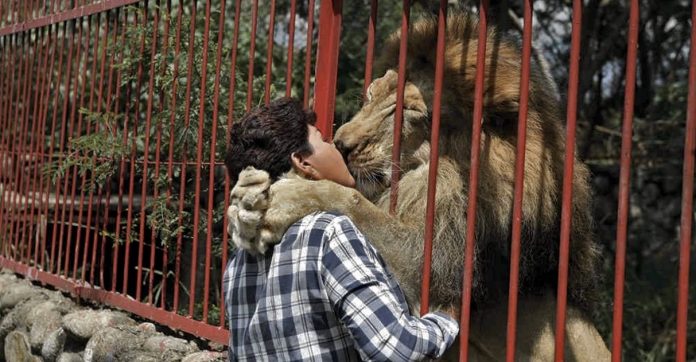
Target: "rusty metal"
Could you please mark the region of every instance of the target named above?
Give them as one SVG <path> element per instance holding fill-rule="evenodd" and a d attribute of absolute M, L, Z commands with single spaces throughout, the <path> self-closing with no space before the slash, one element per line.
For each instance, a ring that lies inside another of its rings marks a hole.
<path fill-rule="evenodd" d="M 313 40 L 314 18 L 315 4 L 315 0 L 309 0 L 308 11 L 308 25 L 306 37 L 307 41 L 305 49 L 305 54 L 303 90 L 303 105 L 306 109 L 309 105 L 310 91 L 311 93 L 310 84 Z"/>
<path fill-rule="evenodd" d="M 296 15 L 296 0 L 291 0 L 290 7 L 289 27 L 288 32 L 288 46 L 287 57 L 286 80 L 286 87 L 285 96 L 290 97 L 292 93 L 292 71 L 294 56 L 295 25 Z"/>
<path fill-rule="evenodd" d="M 267 104 L 270 102 L 270 91 L 272 79 L 273 52 L 274 36 L 274 31 L 276 8 L 276 0 L 271 0 L 270 5 L 269 27 L 268 34 L 267 46 L 266 67 L 265 82 L 264 103 Z"/>
<path fill-rule="evenodd" d="M 524 174 L 528 109 L 531 54 L 531 45 L 533 13 L 533 7 L 532 0 L 524 0 L 524 19 L 522 61 L 520 80 L 520 106 L 518 114 L 518 127 L 516 151 L 515 182 L 513 205 L 511 250 L 510 261 L 510 275 L 508 297 L 508 311 L 506 345 L 506 361 L 511 362 L 515 361 L 516 341 L 517 313 L 520 247 L 522 215 L 522 203 L 524 191 Z"/>
<path fill-rule="evenodd" d="M 687 346 L 687 318 L 689 289 L 690 248 L 692 239 L 694 185 L 694 164 L 696 156 L 696 50 L 693 45 L 690 49 L 689 84 L 687 103 L 687 116 L 685 134 L 682 188 L 682 199 L 680 233 L 680 251 L 678 287 L 677 324 L 676 353 L 676 360 L 680 362 L 687 360 L 686 350 Z M 691 44 L 696 44 L 696 3 L 692 2 L 691 35 Z"/>
<path fill-rule="evenodd" d="M 370 13 L 368 26 L 367 45 L 365 65 L 365 72 L 363 88 L 363 97 L 365 100 L 368 88 L 372 80 L 373 74 L 374 51 L 375 43 L 375 38 L 377 22 L 378 8 L 378 0 L 371 0 Z"/>
<path fill-rule="evenodd" d="M 573 0 L 570 69 L 568 87 L 566 137 L 566 148 L 565 153 L 562 202 L 561 217 L 561 227 L 559 257 L 558 274 L 557 301 L 555 336 L 555 361 L 560 362 L 564 360 L 565 325 L 566 317 L 569 249 L 570 239 L 570 232 L 572 217 L 572 193 L 574 164 L 575 160 L 574 154 L 575 148 L 578 93 L 579 65 L 581 40 L 582 10 L 582 0 Z"/>
<path fill-rule="evenodd" d="M 318 45 L 318 51 L 315 70 L 315 74 L 323 75 L 315 80 L 315 96 L 314 109 L 317 115 L 317 121 L 316 126 L 322 133 L 323 137 L 327 140 L 332 140 L 336 89 L 336 83 L 338 63 L 338 57 L 342 16 L 342 0 L 333 0 L 330 6 L 321 6 L 320 11 L 320 26 Z"/>
<path fill-rule="evenodd" d="M 472 121 L 472 129 L 469 182 L 467 216 L 467 228 L 466 232 L 464 270 L 460 324 L 460 361 L 468 361 L 468 347 L 472 284 L 473 276 L 473 256 L 475 245 L 475 234 L 476 208 L 478 189 L 481 134 L 481 128 L 483 120 L 483 102 L 486 46 L 487 39 L 488 9 L 488 0 L 481 0 L 479 4 L 479 16 L 476 73 L 475 83 L 474 106 Z"/>
<path fill-rule="evenodd" d="M 624 294 L 625 266 L 628 220 L 628 216 L 630 189 L 630 173 L 632 138 L 633 115 L 635 99 L 636 73 L 639 15 L 639 0 L 631 0 L 630 11 L 626 72 L 624 110 L 622 136 L 620 177 L 619 186 L 619 195 L 615 265 L 614 296 L 613 325 L 612 334 L 612 362 L 621 362 L 621 350 Z"/>
<path fill-rule="evenodd" d="M 441 0 L 438 15 L 438 31 L 436 48 L 435 75 L 433 94 L 432 117 L 428 179 L 425 224 L 423 260 L 423 269 L 421 295 L 420 301 L 421 305 L 420 310 L 421 315 L 428 313 L 429 307 L 429 296 L 431 278 L 432 258 L 432 246 L 434 235 L 434 228 L 435 212 L 436 208 L 435 201 L 439 155 L 439 144 L 442 98 L 442 89 L 443 85 L 445 52 L 447 22 L 447 0 Z M 397 103 L 399 99 L 397 95 Z"/>
<path fill-rule="evenodd" d="M 256 42 L 256 36 L 258 21 L 258 0 L 254 0 L 252 7 L 252 17 L 251 36 L 250 40 L 249 61 L 247 79 L 247 87 L 246 110 L 250 110 L 252 106 L 253 96 L 254 61 L 255 60 Z"/>
<path fill-rule="evenodd" d="M 391 173 L 390 203 L 389 209 L 392 216 L 395 212 L 396 206 L 398 202 L 398 194 L 400 175 L 400 170 L 401 136 L 402 132 L 404 95 L 406 76 L 406 59 L 408 43 L 408 35 L 410 12 L 410 0 L 403 0 L 402 5 L 402 19 L 400 35 L 400 45 L 398 65 L 397 87 L 396 100 L 396 107 L 394 117 L 393 137 Z"/>

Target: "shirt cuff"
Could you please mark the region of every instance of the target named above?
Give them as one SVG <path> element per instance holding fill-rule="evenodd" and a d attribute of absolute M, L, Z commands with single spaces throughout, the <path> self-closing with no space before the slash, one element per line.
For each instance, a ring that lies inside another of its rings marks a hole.
<path fill-rule="evenodd" d="M 442 312 L 433 312 L 425 315 L 423 318 L 432 320 L 442 329 L 445 341 L 446 349 L 450 346 L 458 334 L 459 332 L 459 325 L 457 321 L 447 314 Z"/>

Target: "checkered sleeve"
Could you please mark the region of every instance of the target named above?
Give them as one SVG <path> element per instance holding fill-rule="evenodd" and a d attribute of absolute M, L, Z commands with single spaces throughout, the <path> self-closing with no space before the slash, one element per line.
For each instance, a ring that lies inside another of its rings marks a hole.
<path fill-rule="evenodd" d="M 378 259 L 376 252 L 366 241 L 350 220 L 344 216 L 337 216 L 327 228 L 325 245 L 322 257 L 322 274 L 328 295 L 338 316 L 349 331 L 363 360 L 378 361 L 410 361 L 440 357 L 451 344 L 458 333 L 458 324 L 445 314 L 431 313 L 419 318 L 412 316 L 398 300 L 397 294 L 402 292 L 390 288 L 388 281 L 389 275 Z"/>

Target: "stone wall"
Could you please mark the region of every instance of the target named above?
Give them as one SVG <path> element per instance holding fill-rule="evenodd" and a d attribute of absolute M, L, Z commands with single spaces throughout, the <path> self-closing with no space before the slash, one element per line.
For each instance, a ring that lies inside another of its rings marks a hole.
<path fill-rule="evenodd" d="M 204 342 L 183 335 L 175 336 L 173 332 L 162 333 L 169 329 L 147 322 L 138 322 L 126 313 L 114 310 L 80 305 L 60 292 L 42 288 L 8 271 L 0 271 L 0 361 L 16 362 L 45 361 L 77 362 L 82 361 L 137 361 L 141 362 L 162 361 L 203 362 L 226 361 L 227 354 L 222 346 L 216 346 L 215 350 L 200 349 L 207 346 Z"/>

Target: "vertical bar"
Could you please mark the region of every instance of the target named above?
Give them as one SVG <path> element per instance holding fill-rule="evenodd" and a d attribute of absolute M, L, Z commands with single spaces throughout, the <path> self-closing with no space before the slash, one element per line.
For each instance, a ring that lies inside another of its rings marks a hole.
<path fill-rule="evenodd" d="M 524 24 L 523 37 L 522 60 L 520 84 L 520 106 L 518 114 L 518 123 L 516 153 L 514 198 L 513 205 L 511 251 L 509 289 L 508 296 L 507 340 L 506 349 L 506 361 L 511 362 L 515 361 L 516 343 L 517 309 L 518 295 L 520 247 L 522 215 L 522 204 L 524 192 L 524 173 L 526 146 L 526 137 L 528 112 L 531 52 L 532 21 L 533 5 L 532 0 L 524 0 Z"/>
<path fill-rule="evenodd" d="M 160 294 L 161 305 L 160 308 L 165 309 L 166 287 L 167 265 L 167 249 L 165 248 L 162 254 L 162 276 Z M 168 55 L 168 43 L 171 12 L 171 0 L 167 0 L 166 11 L 164 26 L 163 43 L 162 54 Z M 160 158 L 162 131 L 162 122 L 157 122 L 157 133 L 155 155 L 155 170 L 154 174 L 159 178 L 160 172 Z M 157 234 L 154 228 L 151 232 L 150 270 L 154 270 L 155 254 Z M 150 285 L 148 298 L 150 302 L 154 304 L 153 294 L 154 278 L 154 273 L 151 272 L 149 283 Z M 158 110 L 162 113 L 165 102 L 164 92 L 161 88 L 159 97 L 160 101 Z M 159 186 L 155 185 L 153 192 L 153 199 L 157 200 L 159 196 Z M 164 69 L 163 74 L 167 71 Z"/>
<path fill-rule="evenodd" d="M 559 362 L 563 361 L 564 357 L 565 328 L 566 312 L 568 264 L 570 237 L 570 230 L 572 218 L 572 195 L 576 126 L 579 70 L 579 65 L 581 38 L 582 0 L 573 0 L 573 11 L 570 66 L 567 114 L 567 127 L 566 144 L 561 217 L 561 231 L 559 257 L 556 322 L 555 347 L 555 360 Z"/>
<path fill-rule="evenodd" d="M 82 128 L 82 113 L 78 117 L 77 127 L 73 127 L 75 119 L 76 110 L 83 105 L 83 95 L 85 87 L 86 79 L 83 79 L 80 83 L 80 68 L 82 64 L 82 41 L 82 31 L 84 18 L 79 18 L 80 34 L 78 38 L 77 51 L 77 60 L 75 80 L 75 93 L 72 104 L 70 119 L 70 129 L 75 130 L 68 142 L 77 137 L 81 136 Z M 76 183 L 78 176 L 78 170 L 76 165 L 71 176 L 69 169 L 66 173 L 67 177 L 71 182 L 70 210 L 68 218 L 69 220 L 67 228 L 73 227 L 73 218 L 76 199 Z M 66 278 L 69 278 L 69 263 L 71 255 L 71 248 L 72 238 L 68 232 L 67 239 L 67 245 L 65 251 L 65 258 L 64 273 Z M 89 41 L 91 29 L 89 23 L 84 36 L 87 42 L 84 53 L 88 53 Z M 63 210 L 63 216 L 62 221 L 65 222 L 66 218 L 65 212 L 69 208 L 66 204 Z M 85 54 L 85 69 L 82 74 L 86 73 L 86 69 L 88 61 L 88 54 Z M 80 232 L 80 226 L 76 226 L 78 236 Z M 74 255 L 74 262 L 77 262 L 78 256 Z M 81 220 L 77 220 L 79 225 Z M 74 105 L 78 102 L 79 106 Z"/>
<path fill-rule="evenodd" d="M 441 107 L 444 67 L 444 59 L 446 39 L 447 19 L 447 0 L 440 0 L 440 5 L 438 13 L 438 33 L 436 49 L 435 79 L 434 84 L 433 110 L 431 130 L 430 151 L 430 159 L 428 177 L 426 212 L 424 243 L 424 259 L 421 295 L 421 305 L 420 314 L 424 315 L 428 312 L 429 306 L 429 297 L 431 273 L 432 252 L 432 248 L 435 212 L 435 201 L 439 155 L 439 144 L 441 113 Z"/>
<path fill-rule="evenodd" d="M 367 90 L 372 80 L 373 74 L 374 53 L 376 28 L 377 24 L 378 4 L 378 0 L 372 0 L 371 5 L 370 16 L 368 26 L 368 33 L 365 66 L 365 73 L 363 91 L 363 98 L 366 99 Z M 402 31 L 402 38 L 405 33 Z M 403 23 L 402 28 L 403 30 Z"/>
<path fill-rule="evenodd" d="M 620 177 L 619 186 L 619 197 L 616 248 L 614 294 L 613 326 L 612 333 L 612 362 L 621 362 L 621 350 L 624 294 L 625 264 L 628 220 L 628 212 L 630 189 L 630 173 L 632 138 L 632 129 L 635 95 L 637 49 L 639 17 L 639 5 L 638 0 L 631 0 L 626 64 L 624 112 L 622 136 Z"/>
<path fill-rule="evenodd" d="M 133 145 L 130 161 L 130 172 L 128 202 L 129 202 L 127 220 L 127 229 L 126 240 L 127 246 L 125 250 L 123 290 L 123 294 L 127 294 L 127 290 L 130 260 L 130 243 L 133 213 L 133 209 L 135 178 L 135 167 L 137 160 L 136 156 L 137 150 Z M 133 116 L 133 133 L 134 137 L 138 138 L 138 120 L 140 112 L 140 91 L 142 87 L 142 80 L 143 64 L 139 61 L 137 69 L 135 95 L 135 102 Z M 143 6 L 143 18 L 140 26 L 146 26 L 148 19 L 148 2 L 146 1 Z M 144 32 L 141 36 L 141 40 L 139 52 L 141 58 L 144 54 L 145 38 Z M 141 284 L 136 284 L 136 295 L 140 294 Z M 139 242 L 143 242 L 141 236 Z M 146 173 L 143 173 L 144 177 L 146 178 Z M 142 206 L 143 200 L 140 201 Z M 146 157 L 144 161 L 146 165 Z M 148 130 L 145 130 L 146 134 Z"/>
<path fill-rule="evenodd" d="M 252 23 L 250 43 L 249 61 L 247 81 L 247 95 L 246 110 L 252 109 L 251 108 L 253 96 L 253 87 L 254 65 L 255 55 L 256 39 L 256 35 L 258 15 L 258 0 L 254 0 L 252 7 Z"/>
<path fill-rule="evenodd" d="M 196 0 L 194 0 L 192 5 L 191 20 L 188 55 L 187 78 L 187 85 L 185 99 L 185 127 L 188 127 L 190 123 L 190 112 L 191 77 L 193 66 L 193 51 L 195 40 L 196 6 L 197 8 Z M 187 154 L 186 149 L 182 152 L 181 171 L 179 193 L 179 215 L 183 215 L 186 172 L 187 162 Z M 178 279 L 180 255 L 177 255 L 177 270 L 175 295 L 178 296 Z M 193 316 L 193 300 L 189 298 L 189 316 Z M 183 235 L 180 233 L 177 240 L 178 246 L 178 250 L 180 250 L 181 240 Z M 196 264 L 192 262 L 191 268 Z M 179 305 L 176 300 L 174 305 Z M 194 249 L 193 255 L 195 255 L 195 247 Z"/>
<path fill-rule="evenodd" d="M 307 42 L 305 50 L 305 62 L 304 77 L 303 88 L 304 92 L 303 99 L 303 105 L 306 109 L 309 106 L 310 88 L 311 66 L 312 56 L 313 30 L 314 26 L 314 22 L 315 0 L 309 0 L 308 11 L 308 20 L 307 37 Z"/>
<path fill-rule="evenodd" d="M 689 77 L 688 106 L 685 137 L 682 197 L 681 234 L 678 291 L 677 326 L 676 358 L 679 362 L 686 361 L 688 296 L 689 282 L 690 252 L 690 244 L 692 239 L 693 207 L 694 177 L 694 161 L 696 150 L 696 50 L 692 44 L 696 44 L 696 3 L 692 1 L 692 20 Z"/>
<path fill-rule="evenodd" d="M 10 141 L 11 148 L 10 153 L 14 163 L 12 166 L 12 174 L 10 177 L 10 200 L 9 198 L 11 220 L 10 218 L 9 244 L 11 248 L 8 252 L 8 257 L 11 250 L 11 257 L 14 261 L 16 248 L 14 241 L 15 237 L 16 211 L 17 205 L 15 188 L 17 184 L 19 176 L 18 172 L 19 156 L 19 148 L 21 145 L 21 136 L 22 124 L 18 122 L 18 109 L 22 92 L 22 80 L 26 71 L 25 62 L 21 55 L 23 52 L 22 47 L 23 45 L 24 33 L 15 34 L 15 49 L 17 60 L 19 66 L 18 77 L 13 81 L 16 85 L 16 97 L 14 102 L 10 101 L 10 106 L 8 112 L 8 117 L 11 117 L 14 110 L 14 116 L 11 118 L 16 121 L 12 123 L 10 140 L 17 136 L 20 140 L 19 143 Z"/>
<path fill-rule="evenodd" d="M 7 39 L 11 37 L 11 36 L 0 37 L 0 43 L 5 51 L 0 52 L 0 66 L 3 70 L 0 76 L 0 91 L 0 127 L 5 130 L 8 130 L 9 117 L 5 116 L 5 105 L 9 103 L 9 91 L 10 75 L 13 71 L 11 55 L 12 49 L 7 43 Z M 6 163 L 11 161 L 11 156 L 5 143 L 7 132 L 0 134 L 0 182 L 4 186 L 0 192 L 0 256 L 4 249 L 4 245 L 6 237 L 5 232 L 5 194 L 7 186 L 6 176 Z M 2 16 L 0 19 L 4 19 Z"/>
<path fill-rule="evenodd" d="M 317 127 L 322 133 L 325 139 L 332 140 L 335 103 L 338 61 L 338 56 L 342 16 L 342 0 L 332 0 L 329 7 L 328 2 L 322 3 L 320 7 L 320 28 L 317 54 L 315 87 L 315 97 L 314 108 L 317 115 Z"/>
<path fill-rule="evenodd" d="M 488 0 L 481 0 L 479 4 L 479 16 L 476 73 L 474 107 L 472 122 L 472 136 L 469 187 L 468 195 L 467 222 L 464 271 L 460 328 L 460 361 L 468 361 L 468 348 L 472 282 L 473 276 L 473 254 L 475 246 L 475 235 L 476 207 L 478 188 L 482 115 L 483 117 L 483 101 L 486 47 L 487 37 L 487 26 Z"/>
<path fill-rule="evenodd" d="M 394 123 L 392 155 L 391 183 L 390 194 L 390 214 L 394 214 L 398 200 L 398 191 L 400 175 L 400 156 L 401 140 L 403 117 L 403 102 L 405 85 L 406 67 L 406 58 L 408 43 L 408 35 L 410 12 L 410 0 L 403 0 L 402 21 L 400 35 L 400 46 L 398 66 L 397 85 L 396 106 L 394 118 Z"/>
<path fill-rule="evenodd" d="M 207 69 L 208 55 L 210 15 L 210 0 L 206 0 L 206 12 L 203 37 L 203 50 L 201 70 L 201 78 L 199 112 L 199 121 L 197 145 L 194 206 L 193 237 L 193 246 L 189 296 L 189 313 L 193 315 L 196 290 L 196 273 L 198 266 L 198 245 L 200 214 L 201 184 L 202 153 L 203 147 L 203 132 L 205 125 L 205 102 L 207 79 Z M 209 298 L 206 292 L 204 296 L 203 309 L 203 321 L 207 323 L 208 303 Z M 206 269 L 209 265 L 210 253 L 211 244 L 206 244 Z M 212 228 L 211 224 L 207 224 L 207 233 L 210 234 Z M 209 279 L 209 270 L 205 270 L 205 280 Z M 208 285 L 206 282 L 203 289 L 208 290 Z M 214 138 L 210 143 L 215 143 Z M 213 173 L 212 168 L 209 172 Z"/>
<path fill-rule="evenodd" d="M 286 72 L 286 89 L 285 96 L 290 97 L 292 93 L 292 72 L 294 56 L 295 25 L 296 15 L 296 0 L 291 0 L 290 9 L 290 14 L 288 36 L 288 50 L 287 54 L 288 60 Z"/>
<path fill-rule="evenodd" d="M 60 136 L 56 137 L 55 132 L 57 125 L 58 104 L 60 96 L 60 86 L 62 79 L 63 59 L 64 51 L 61 50 L 66 46 L 64 46 L 58 50 L 59 52 L 58 80 L 56 83 L 56 90 L 54 100 L 52 123 L 52 140 L 49 152 L 49 160 L 53 161 L 54 155 L 54 151 L 56 148 L 56 138 L 58 138 L 61 146 L 63 142 L 64 130 L 64 122 L 61 122 Z M 53 186 L 55 186 L 55 192 L 53 209 L 54 213 L 52 234 L 51 251 L 49 262 L 49 272 L 53 272 L 53 268 L 55 264 L 55 257 L 57 237 L 58 206 L 59 193 L 60 177 L 53 182 Z M 63 39 L 63 45 L 67 39 L 68 24 L 64 21 L 63 26 L 62 41 Z M 66 89 L 68 88 L 69 80 L 69 73 L 66 76 Z M 72 51 L 68 51 L 68 58 L 70 58 Z M 69 62 L 66 66 L 66 73 L 69 68 Z M 59 150 L 59 157 L 63 150 Z"/>
<path fill-rule="evenodd" d="M 142 271 L 145 233 L 148 175 L 150 135 L 153 95 L 154 90 L 155 66 L 155 58 L 157 51 L 157 39 L 159 24 L 159 8 L 160 2 L 157 0 L 154 15 L 152 40 L 151 41 L 151 51 L 150 68 L 148 74 L 148 90 L 146 114 L 146 120 L 144 132 L 145 133 L 143 157 L 141 193 L 141 203 L 139 226 L 138 266 L 137 273 L 137 283 L 136 300 L 141 302 Z M 150 274 L 154 274 L 154 270 L 150 269 Z M 154 239 L 149 241 L 154 244 Z M 203 66 L 205 72 L 205 63 Z M 152 288 L 152 284 L 148 287 Z"/>
<path fill-rule="evenodd" d="M 204 292 L 205 298 L 209 296 L 210 273 L 211 267 L 211 257 L 210 253 L 212 246 L 212 235 L 214 195 L 215 155 L 215 151 L 217 140 L 218 115 L 220 83 L 223 34 L 225 7 L 225 0 L 222 0 L 220 6 L 220 13 L 218 23 L 218 32 L 216 58 L 216 71 L 214 85 L 214 92 L 212 125 L 210 149 L 209 166 L 208 195 L 207 224 L 209 227 L 206 240 L 205 290 Z M 225 309 L 224 304 L 221 300 L 220 310 Z M 204 313 L 204 321 L 207 322 L 207 313 Z M 206 298 L 203 305 L 208 305 L 208 301 Z M 227 232 L 223 230 L 223 235 Z M 224 270 L 224 264 L 221 269 Z"/>
<path fill-rule="evenodd" d="M 173 309 L 175 313 L 178 311 L 179 287 L 180 259 L 182 234 L 181 229 L 177 235 L 177 240 L 175 254 L 175 279 L 174 286 Z M 182 10 L 182 5 L 179 3 L 179 15 L 177 19 L 176 32 L 173 78 L 178 80 L 179 70 L 179 58 L 180 50 Z M 177 88 L 178 81 L 173 83 L 170 119 L 170 134 L 174 133 L 175 112 L 178 93 Z M 169 180 L 173 180 L 173 163 L 174 155 L 173 151 L 174 145 L 174 138 L 170 136 L 167 173 Z M 168 199 L 171 197 L 172 189 L 171 185 L 167 189 Z M 182 225 L 182 217 L 180 212 L 178 226 L 180 229 Z M 182 174 L 185 173 L 185 167 L 182 162 Z M 179 200 L 181 205 L 182 200 Z"/>
<path fill-rule="evenodd" d="M 225 145 L 229 145 L 230 141 L 229 136 L 233 125 L 234 113 L 234 97 L 236 82 L 236 69 L 238 42 L 240 10 L 241 0 L 236 0 L 235 5 L 235 10 L 234 31 L 230 67 L 230 81 L 228 103 L 227 130 L 228 130 L 225 140 Z M 227 224 L 228 220 L 225 216 L 223 219 L 223 228 L 222 247 L 222 261 L 221 270 L 225 270 L 227 263 L 227 256 L 228 250 L 227 245 L 228 241 Z M 225 207 L 229 207 L 230 187 L 230 181 L 228 173 L 225 171 L 224 202 Z M 220 328 L 224 327 L 225 323 L 225 308 L 221 306 L 220 311 Z M 220 305 L 224 306 L 224 293 L 221 293 Z M 224 291 L 224 283 L 219 287 Z"/>
<path fill-rule="evenodd" d="M 264 101 L 267 105 L 270 101 L 270 89 L 272 77 L 273 51 L 274 39 L 273 40 L 274 32 L 275 17 L 276 7 L 276 0 L 271 0 L 270 9 L 269 26 L 267 46 L 266 73 L 265 86 Z"/>

